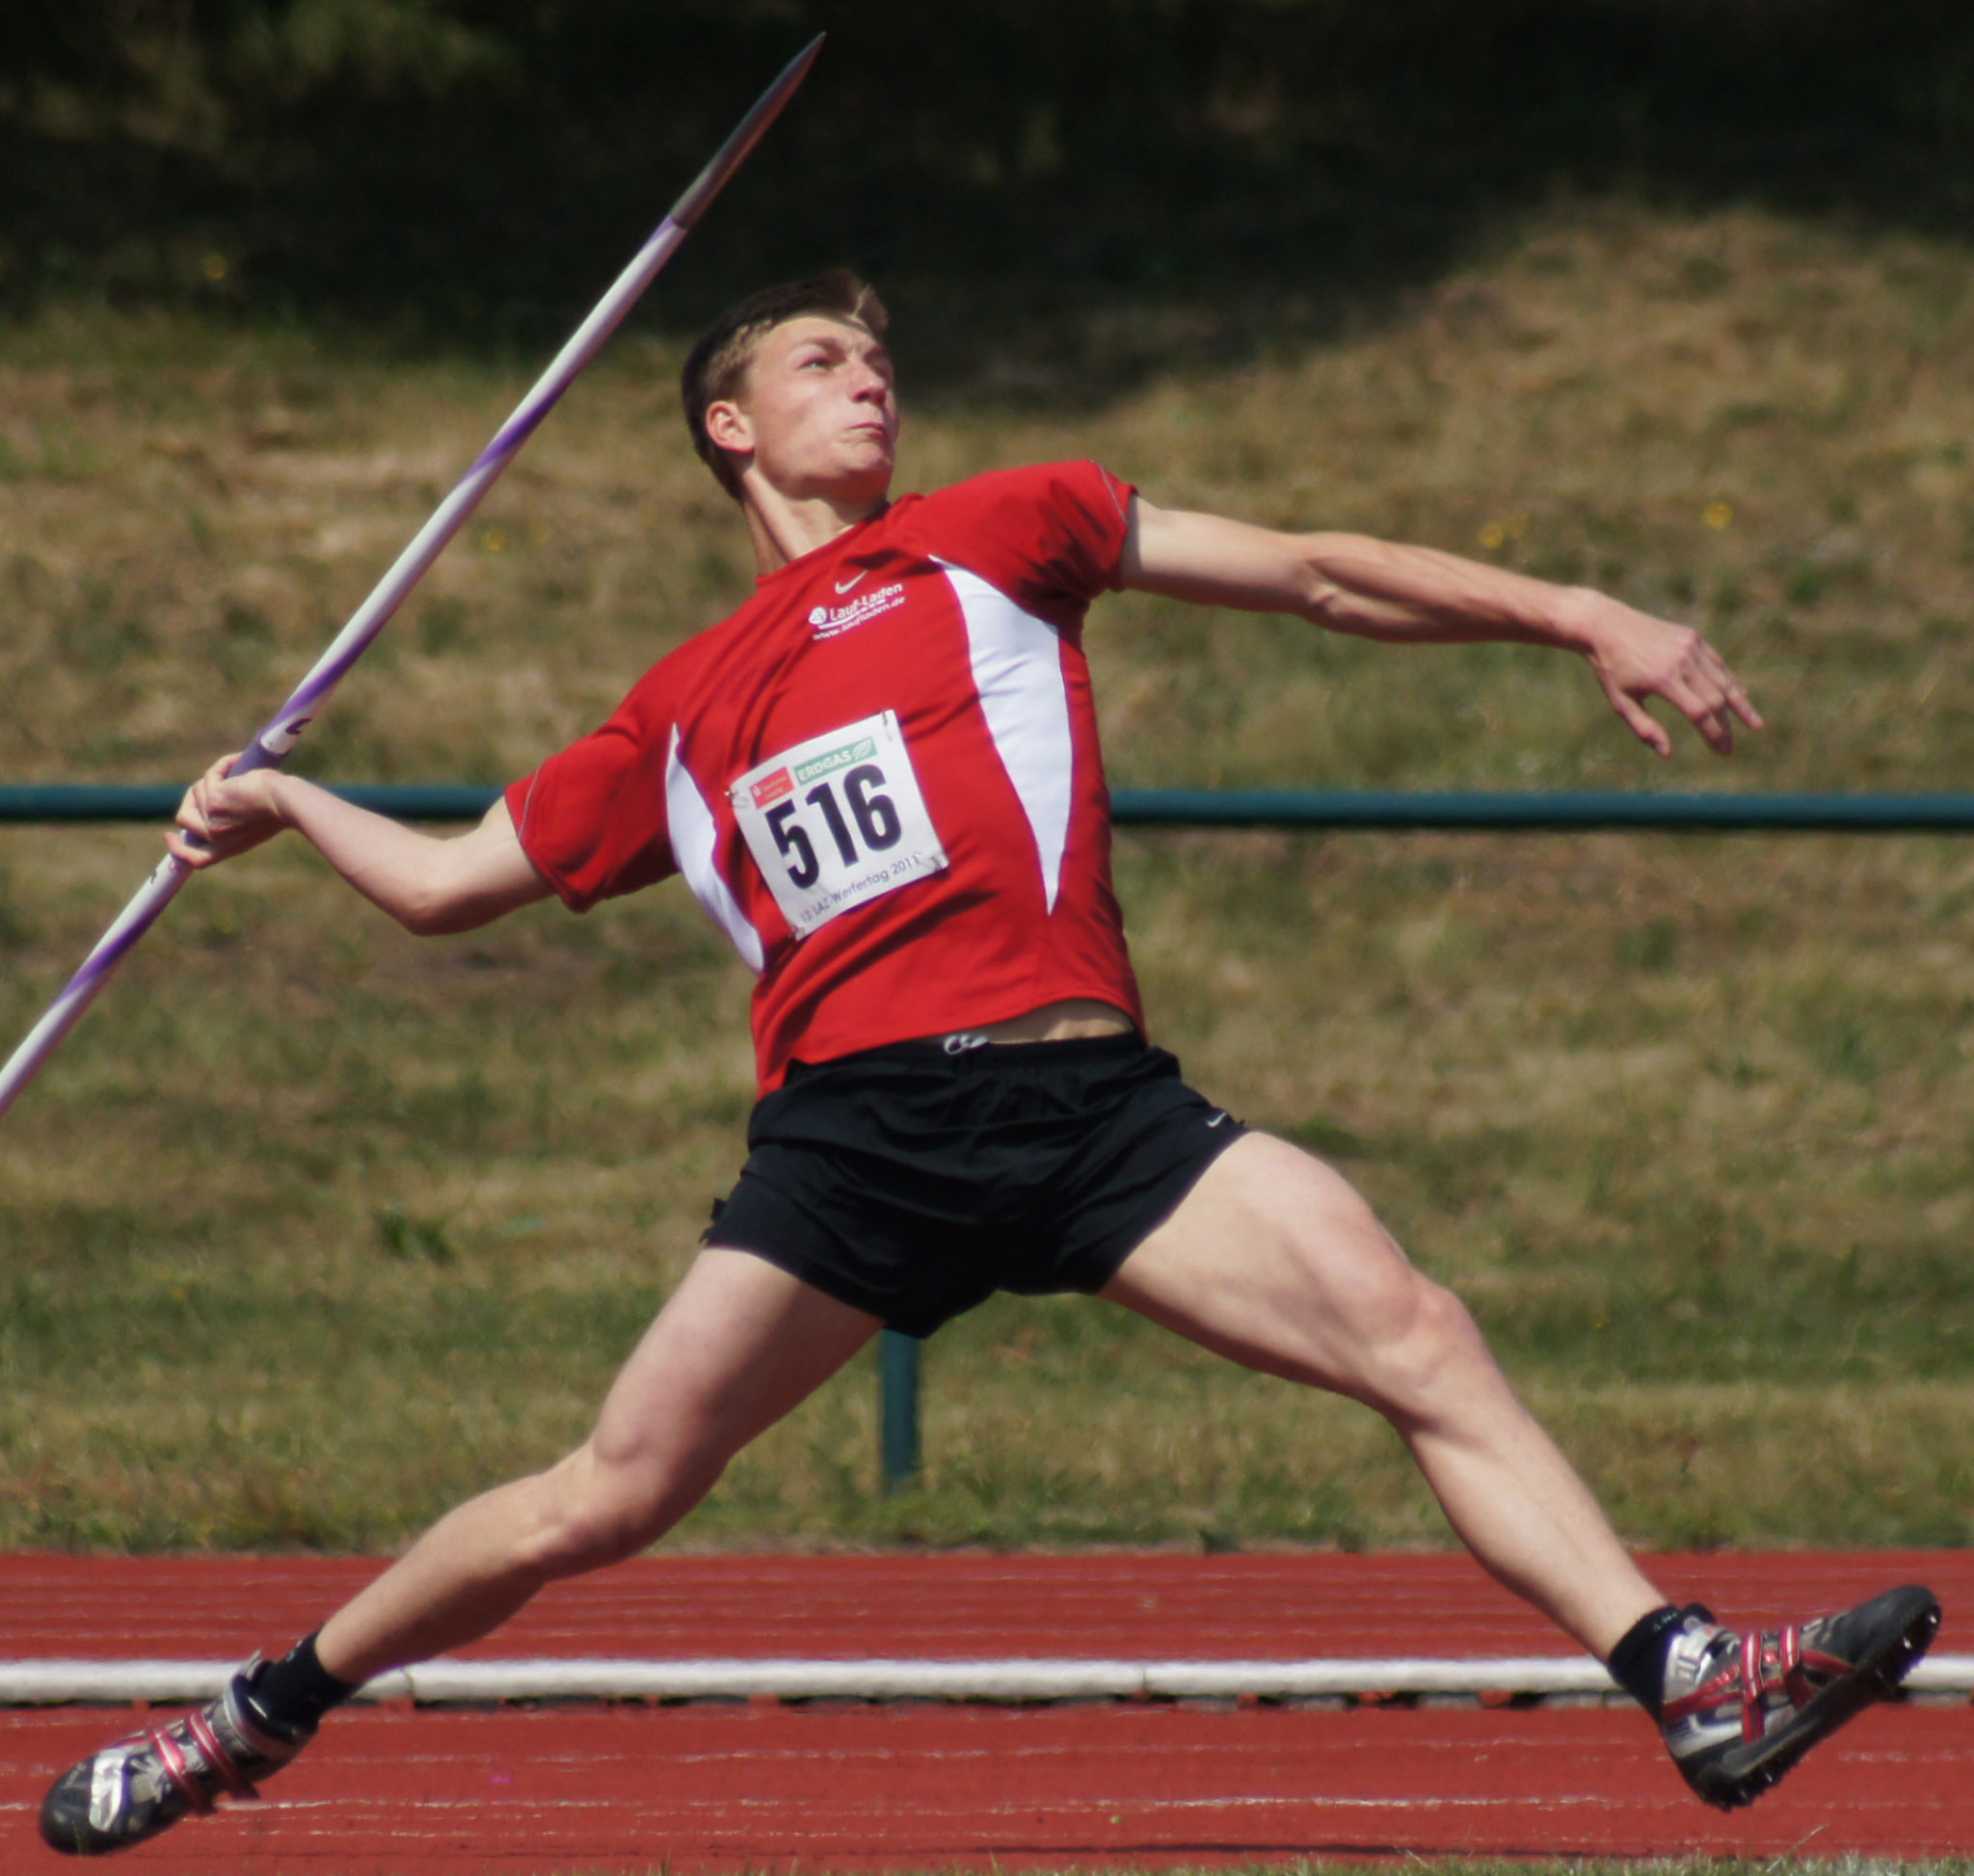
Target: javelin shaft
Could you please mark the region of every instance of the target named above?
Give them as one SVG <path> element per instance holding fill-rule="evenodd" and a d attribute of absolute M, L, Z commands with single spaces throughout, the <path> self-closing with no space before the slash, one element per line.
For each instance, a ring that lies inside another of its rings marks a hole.
<path fill-rule="evenodd" d="M 308 725 L 533 433 L 618 326 L 798 89 L 823 43 L 820 34 L 781 72 L 667 216 L 275 715 L 262 728 L 234 765 L 235 773 L 282 765 Z M 169 855 L 147 880 L 0 1072 L 0 1115 L 4 1115 L 130 951 L 188 880 L 191 871 Z"/>

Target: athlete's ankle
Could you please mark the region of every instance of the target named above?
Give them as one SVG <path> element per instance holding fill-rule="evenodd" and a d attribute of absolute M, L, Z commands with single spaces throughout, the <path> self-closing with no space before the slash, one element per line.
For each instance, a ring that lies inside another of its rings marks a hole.
<path fill-rule="evenodd" d="M 1606 1662 L 1616 1682 L 1642 1705 L 1655 1722 L 1661 1718 L 1667 1656 L 1674 1636 L 1682 1630 L 1687 1615 L 1696 1610 L 1682 1610 L 1667 1603 L 1641 1618 L 1614 1647 Z"/>
<path fill-rule="evenodd" d="M 325 1714 L 345 1702 L 357 1691 L 357 1684 L 340 1679 L 324 1670 L 316 1653 L 314 1633 L 303 1639 L 285 1657 L 261 1665 L 251 1676 L 244 1696 L 255 1718 L 280 1736 L 295 1740 L 312 1734 Z"/>

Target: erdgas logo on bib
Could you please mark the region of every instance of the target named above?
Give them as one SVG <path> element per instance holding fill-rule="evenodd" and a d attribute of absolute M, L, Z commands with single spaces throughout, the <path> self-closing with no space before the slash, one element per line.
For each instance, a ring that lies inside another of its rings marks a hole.
<path fill-rule="evenodd" d="M 815 605 L 807 616 L 815 639 L 826 639 L 849 630 L 875 616 L 902 604 L 904 600 L 904 583 L 897 581 L 871 590 L 840 606 Z"/>
<path fill-rule="evenodd" d="M 841 913 L 948 865 L 929 817 L 896 714 L 887 711 L 792 746 L 757 765 L 731 785 L 730 797 L 739 829 L 780 910 L 796 935 L 804 937 Z"/>
<path fill-rule="evenodd" d="M 849 741 L 808 760 L 793 767 L 781 767 L 751 786 L 750 791 L 756 808 L 763 809 L 793 792 L 798 785 L 812 782 L 853 764 L 869 762 L 876 753 L 877 744 L 875 737 L 866 737 Z"/>

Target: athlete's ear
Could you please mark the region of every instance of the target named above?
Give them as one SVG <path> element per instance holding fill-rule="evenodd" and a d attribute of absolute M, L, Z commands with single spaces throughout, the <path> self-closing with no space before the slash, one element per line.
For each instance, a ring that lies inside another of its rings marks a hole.
<path fill-rule="evenodd" d="M 755 448 L 751 420 L 742 407 L 733 400 L 716 400 L 706 408 L 704 422 L 707 437 L 716 446 L 731 453 L 751 454 Z"/>

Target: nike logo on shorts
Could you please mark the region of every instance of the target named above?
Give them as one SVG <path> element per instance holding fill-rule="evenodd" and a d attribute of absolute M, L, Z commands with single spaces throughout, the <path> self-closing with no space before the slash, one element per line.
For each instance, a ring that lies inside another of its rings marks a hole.
<path fill-rule="evenodd" d="M 1223 1110 L 1215 1112 L 1205 1124 L 1210 1128 L 1216 1128 L 1230 1117 L 1228 1112 Z"/>

